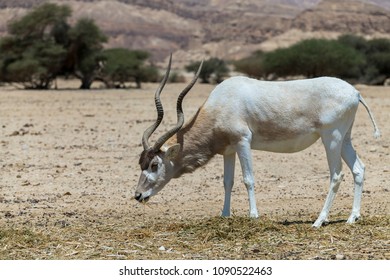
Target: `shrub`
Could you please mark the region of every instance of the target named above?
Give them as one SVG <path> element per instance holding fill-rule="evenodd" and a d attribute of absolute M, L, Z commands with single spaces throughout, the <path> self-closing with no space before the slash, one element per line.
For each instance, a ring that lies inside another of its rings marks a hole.
<path fill-rule="evenodd" d="M 263 65 L 265 73 L 270 74 L 274 74 L 280 77 L 303 75 L 310 78 L 321 76 L 336 76 L 342 78 L 357 78 L 360 74 L 360 67 L 364 62 L 364 58 L 361 53 L 350 47 L 344 45 L 334 40 L 316 39 L 311 39 L 302 41 L 286 49 L 279 49 L 266 54 L 264 58 Z"/>
<path fill-rule="evenodd" d="M 220 59 L 216 58 L 211 58 L 205 61 L 204 61 L 203 65 L 202 70 L 199 77 L 202 83 L 209 83 L 211 82 L 211 78 L 213 78 L 216 83 L 220 83 L 223 79 L 229 72 L 226 62 Z M 188 72 L 195 72 L 197 71 L 200 64 L 200 62 L 193 62 L 185 67 Z"/>
<path fill-rule="evenodd" d="M 372 84 L 383 84 L 386 78 L 390 76 L 390 39 L 380 39 L 366 40 L 361 37 L 353 35 L 344 35 L 339 37 L 338 41 L 343 44 L 353 48 L 359 52 L 364 56 L 364 62 L 361 68 L 361 74 L 359 78 L 360 81 L 365 83 Z"/>
<path fill-rule="evenodd" d="M 236 71 L 238 71 L 244 73 L 249 76 L 255 78 L 260 78 L 264 77 L 265 74 L 263 65 L 264 53 L 261 51 L 256 51 L 250 56 L 237 61 L 234 64 Z"/>
<path fill-rule="evenodd" d="M 149 56 L 148 52 L 135 50 L 135 51 L 122 48 L 115 48 L 111 49 L 108 49 L 103 52 L 104 56 L 104 64 L 101 76 L 107 87 L 124 87 L 126 82 L 135 81 L 139 89 L 141 86 L 141 82 L 153 81 L 157 80 L 158 73 L 156 68 L 152 66 L 145 66 L 144 63 Z"/>

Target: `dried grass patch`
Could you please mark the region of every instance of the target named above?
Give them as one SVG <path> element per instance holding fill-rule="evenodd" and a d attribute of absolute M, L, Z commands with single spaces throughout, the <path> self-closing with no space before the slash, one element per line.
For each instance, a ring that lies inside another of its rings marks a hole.
<path fill-rule="evenodd" d="M 390 216 L 379 216 L 367 218 L 354 225 L 348 225 L 343 221 L 332 223 L 317 230 L 311 228 L 311 221 L 286 222 L 268 219 L 264 217 L 258 220 L 241 217 L 224 218 L 216 217 L 193 220 L 152 220 L 129 226 L 125 223 L 111 224 L 97 223 L 46 228 L 0 228 L 0 259 L 337 259 L 390 259 Z"/>

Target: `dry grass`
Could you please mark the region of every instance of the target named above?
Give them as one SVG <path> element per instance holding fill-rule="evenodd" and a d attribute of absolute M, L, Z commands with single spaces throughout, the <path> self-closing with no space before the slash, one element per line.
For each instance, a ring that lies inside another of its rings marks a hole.
<path fill-rule="evenodd" d="M 76 225 L 59 224 L 50 228 L 12 227 L 0 229 L 0 259 L 337 259 L 390 259 L 390 216 L 380 216 L 367 218 L 354 225 L 348 225 L 343 221 L 334 222 L 317 230 L 311 228 L 312 217 L 308 217 L 308 221 L 303 220 L 292 222 L 271 220 L 264 217 L 258 220 L 236 216 L 231 218 L 223 218 L 217 217 L 194 220 L 154 220 L 146 221 L 141 225 L 124 227 L 123 223 L 117 224 L 105 224 L 93 222 Z"/>

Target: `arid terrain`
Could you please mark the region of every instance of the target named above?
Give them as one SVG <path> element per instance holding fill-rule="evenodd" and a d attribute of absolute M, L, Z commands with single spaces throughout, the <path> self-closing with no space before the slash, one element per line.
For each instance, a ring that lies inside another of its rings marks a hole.
<path fill-rule="evenodd" d="M 138 157 L 142 150 L 141 137 L 145 128 L 149 126 L 156 116 L 153 100 L 156 84 L 145 84 L 142 89 L 112 90 L 98 89 L 83 91 L 70 89 L 39 91 L 27 91 L 0 87 L 0 259 L 251 259 L 390 259 L 390 148 L 390 87 L 357 86 L 372 110 L 383 135 L 379 140 L 373 139 L 373 129 L 367 113 L 361 105 L 358 111 L 353 132 L 353 143 L 366 167 L 366 178 L 362 203 L 362 221 L 354 225 L 344 224 L 351 210 L 353 196 L 352 177 L 344 164 L 345 177 L 332 209 L 329 224 L 316 231 L 311 226 L 321 209 L 328 190 L 328 167 L 321 141 L 304 151 L 296 154 L 276 154 L 257 151 L 253 152 L 256 183 L 256 195 L 260 220 L 246 219 L 248 211 L 247 195 L 237 162 L 236 181 L 232 198 L 233 217 L 229 219 L 219 218 L 223 202 L 223 173 L 222 156 L 217 156 L 203 168 L 172 181 L 145 205 L 136 202 L 133 197 L 139 174 Z M 167 130 L 176 122 L 175 99 L 185 84 L 169 84 L 163 92 L 162 99 L 166 112 L 164 121 L 157 133 Z M 187 120 L 206 99 L 213 86 L 198 83 L 186 98 L 184 108 Z M 68 88 L 66 83 L 59 88 Z"/>
<path fill-rule="evenodd" d="M 167 59 L 169 53 L 174 52 L 175 67 L 185 65 L 192 60 L 199 60 L 205 57 L 216 57 L 227 60 L 243 58 L 258 50 L 269 51 L 279 47 L 286 47 L 301 40 L 314 37 L 319 38 L 335 39 L 342 34 L 351 33 L 370 38 L 382 37 L 389 38 L 390 30 L 390 2 L 386 0 L 271 0 L 184 0 L 178 1 L 162 0 L 50 0 L 50 2 L 69 5 L 74 10 L 70 23 L 82 17 L 93 18 L 109 39 L 107 46 L 146 50 L 151 53 L 153 62 L 160 63 Z M 0 0 L 0 35 L 6 34 L 8 23 L 48 0 Z"/>

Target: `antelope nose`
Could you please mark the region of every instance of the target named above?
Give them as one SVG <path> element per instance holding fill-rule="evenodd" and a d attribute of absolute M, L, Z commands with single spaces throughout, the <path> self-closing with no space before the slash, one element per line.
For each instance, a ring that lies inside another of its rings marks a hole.
<path fill-rule="evenodd" d="M 142 198 L 141 200 L 142 194 L 138 192 L 136 192 L 134 197 L 137 201 L 141 202 Z"/>
<path fill-rule="evenodd" d="M 134 198 L 139 202 L 144 203 L 148 202 L 149 198 L 150 198 L 149 196 L 145 197 L 144 198 L 143 194 L 136 192 Z"/>

